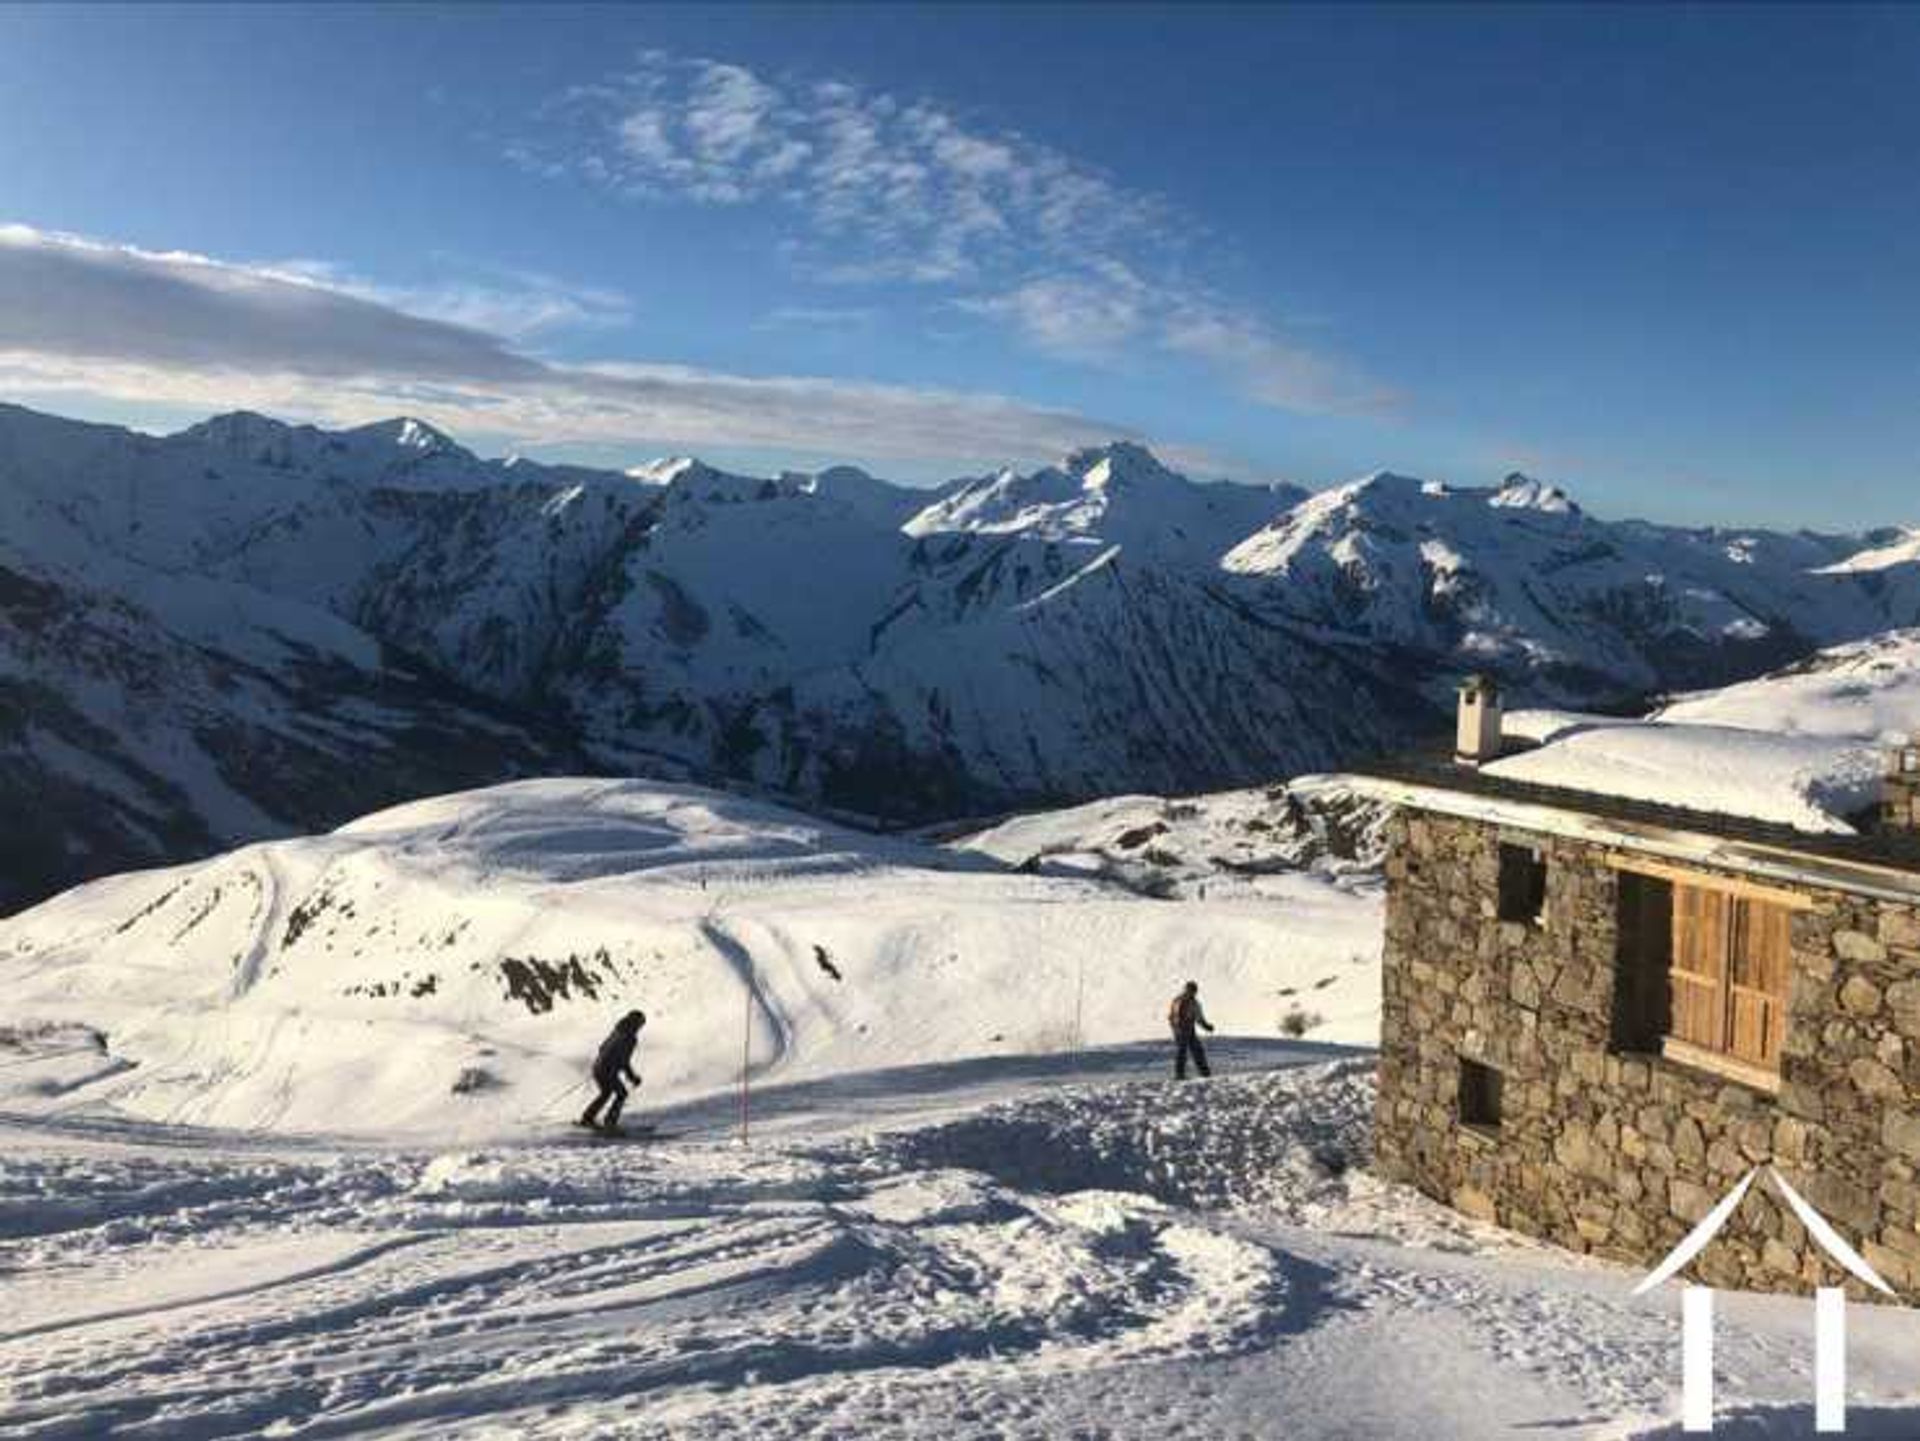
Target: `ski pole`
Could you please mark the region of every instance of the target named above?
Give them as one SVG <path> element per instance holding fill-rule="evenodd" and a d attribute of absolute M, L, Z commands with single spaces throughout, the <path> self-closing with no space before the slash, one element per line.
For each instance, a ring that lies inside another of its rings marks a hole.
<path fill-rule="evenodd" d="M 586 1085 L 586 1080 L 578 1080 L 520 1119 L 524 1120 L 541 1119 L 561 1101 Z"/>

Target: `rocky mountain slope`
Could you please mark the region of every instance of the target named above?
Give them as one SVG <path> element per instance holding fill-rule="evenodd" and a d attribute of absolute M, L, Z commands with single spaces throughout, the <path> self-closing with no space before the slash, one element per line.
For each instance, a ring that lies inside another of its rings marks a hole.
<path fill-rule="evenodd" d="M 0 406 L 0 734 L 7 798 L 36 822 L 0 843 L 0 910 L 90 875 L 289 831 L 318 829 L 407 796 L 532 773 L 611 771 L 715 780 L 900 822 L 985 813 L 1131 790 L 1178 792 L 1263 782 L 1398 743 L 1441 722 L 1449 680 L 1463 668 L 1495 668 L 1538 701 L 1586 706 L 1748 675 L 1811 649 L 1920 619 L 1920 563 L 1887 532 L 1848 538 L 1597 522 L 1558 491 L 1518 477 L 1493 490 L 1451 489 L 1383 473 L 1327 493 L 1192 483 L 1131 444 L 1080 452 L 1058 466 L 911 491 L 848 468 L 756 479 L 681 460 L 621 473 L 481 459 L 415 420 L 332 433 L 237 413 L 161 438 Z"/>

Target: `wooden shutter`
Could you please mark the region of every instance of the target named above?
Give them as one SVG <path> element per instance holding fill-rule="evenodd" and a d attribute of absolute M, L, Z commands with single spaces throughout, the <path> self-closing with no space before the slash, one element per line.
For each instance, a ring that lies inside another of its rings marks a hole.
<path fill-rule="evenodd" d="M 1727 1051 L 1728 1017 L 1728 937 L 1732 899 L 1722 892 L 1684 884 L 1674 888 L 1672 965 L 1670 975 L 1673 1037 L 1688 1044 L 1715 1051 Z"/>
<path fill-rule="evenodd" d="M 1791 914 L 1783 907 L 1745 899 L 1734 902 L 1729 940 L 1729 1053 L 1741 1060 L 1771 1068 L 1778 1068 L 1784 1036 L 1791 947 Z"/>

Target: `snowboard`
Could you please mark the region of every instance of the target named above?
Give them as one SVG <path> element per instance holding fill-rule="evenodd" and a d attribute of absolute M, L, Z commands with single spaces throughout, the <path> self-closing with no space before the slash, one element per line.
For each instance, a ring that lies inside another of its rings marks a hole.
<path fill-rule="evenodd" d="M 584 1143 L 652 1142 L 679 1136 L 681 1132 L 662 1129 L 656 1125 L 644 1123 L 621 1126 L 618 1130 L 610 1132 L 592 1128 L 576 1126 L 570 1129 L 569 1138 Z"/>

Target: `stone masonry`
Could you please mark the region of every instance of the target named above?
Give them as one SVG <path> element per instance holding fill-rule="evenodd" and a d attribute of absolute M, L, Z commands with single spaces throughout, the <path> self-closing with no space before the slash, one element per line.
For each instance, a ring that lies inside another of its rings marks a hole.
<path fill-rule="evenodd" d="M 1400 814 L 1390 830 L 1383 1025 L 1375 1152 L 1380 1170 L 1468 1213 L 1535 1237 L 1644 1266 L 1659 1260 L 1751 1166 L 1771 1163 L 1843 1232 L 1908 1303 L 1920 1302 L 1920 909 L 1817 888 L 1802 891 L 1814 904 L 1793 916 L 1791 986 L 1780 1090 L 1775 1094 L 1656 1056 L 1611 1050 L 1618 878 L 1607 847 L 1414 810 Z M 1772 1190 L 1755 1185 L 1722 1236 L 1696 1261 L 1693 1273 L 1711 1285 L 1801 1291 L 1840 1276 Z M 1537 847 L 1548 860 L 1546 920 L 1539 927 L 1498 921 L 1498 845 L 1504 840 Z M 1457 1100 L 1462 1056 L 1502 1073 L 1501 1122 L 1495 1130 L 1460 1125 Z"/>

